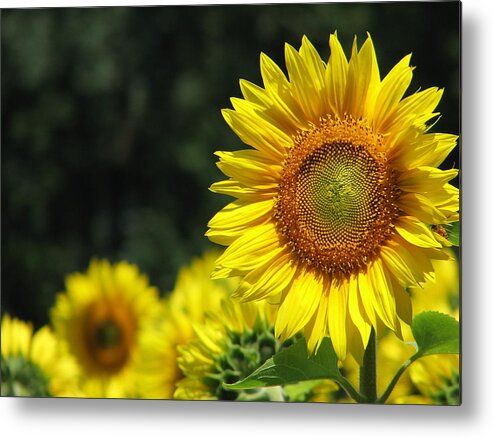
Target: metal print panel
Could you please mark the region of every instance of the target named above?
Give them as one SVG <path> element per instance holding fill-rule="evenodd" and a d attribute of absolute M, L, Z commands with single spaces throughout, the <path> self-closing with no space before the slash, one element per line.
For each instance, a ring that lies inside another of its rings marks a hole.
<path fill-rule="evenodd" d="M 270 5 L 17 9 L 2 10 L 2 247 L 1 396 L 214 400 L 242 401 L 460 405 L 459 266 L 460 3 L 456 2 L 274 4 Z"/>

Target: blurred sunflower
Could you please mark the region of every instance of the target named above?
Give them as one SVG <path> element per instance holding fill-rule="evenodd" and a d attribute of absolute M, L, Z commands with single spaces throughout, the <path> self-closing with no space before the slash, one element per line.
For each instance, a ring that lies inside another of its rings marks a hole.
<path fill-rule="evenodd" d="M 429 276 L 425 282 L 418 287 L 410 287 L 408 291 L 411 297 L 413 304 L 413 313 L 418 314 L 425 311 L 437 311 L 451 316 L 460 322 L 459 303 L 459 263 L 455 254 L 452 249 L 448 248 L 443 251 L 450 257 L 446 260 L 433 260 L 432 263 L 434 270 L 433 274 Z M 410 326 L 403 326 L 402 335 L 405 342 L 414 342 L 414 338 Z"/>
<path fill-rule="evenodd" d="M 77 370 L 75 363 L 68 355 L 63 353 L 60 349 L 58 340 L 47 325 L 43 327 L 33 334 L 33 328 L 31 324 L 6 315 L 2 318 L 1 329 L 1 396 L 31 396 L 36 397 L 61 396 L 77 396 L 76 386 Z"/>
<path fill-rule="evenodd" d="M 209 277 L 219 253 L 215 251 L 205 253 L 202 257 L 194 259 L 191 264 L 182 268 L 178 274 L 174 289 L 165 300 L 157 330 L 156 335 L 145 338 L 143 344 L 145 351 L 141 356 L 138 364 L 140 395 L 147 398 L 158 399 L 172 399 L 175 391 L 177 382 L 183 378 L 183 374 L 177 363 L 178 353 L 178 347 L 187 343 L 195 337 L 193 325 L 202 323 L 207 312 L 216 312 L 220 310 L 220 303 L 222 299 L 231 295 L 232 290 L 236 287 L 238 282 L 232 279 L 212 281 Z"/>
<path fill-rule="evenodd" d="M 443 170 L 436 168 L 456 145 L 456 135 L 428 132 L 430 120 L 438 115 L 435 110 L 444 90 L 429 88 L 404 97 L 412 78 L 410 55 L 406 56 L 381 80 L 373 43 L 369 36 L 359 51 L 355 38 L 349 62 L 335 33 L 329 39 L 331 54 L 326 64 L 305 36 L 299 52 L 286 43 L 285 54 L 289 80 L 273 61 L 262 53 L 260 59 L 264 89 L 242 79 L 240 84 L 244 99 L 231 98 L 234 109 L 223 110 L 223 116 L 232 129 L 252 149 L 218 153 L 218 166 L 229 179 L 212 184 L 210 190 L 237 198 L 210 220 L 206 235 L 214 242 L 228 247 L 216 263 L 213 278 L 240 276 L 242 281 L 235 295 L 245 301 L 268 299 L 281 303 L 275 324 L 276 336 L 285 339 L 304 329 L 309 351 L 315 351 L 325 335 L 330 335 L 337 354 L 342 361 L 349 350 L 360 363 L 373 326 L 379 335 L 386 326 L 400 336 L 402 324 L 410 324 L 412 304 L 404 288 L 422 283 L 433 271 L 431 259 L 446 259 L 438 233 L 429 227 L 458 221 L 458 190 L 448 182 L 457 175 L 457 169 Z"/>
<path fill-rule="evenodd" d="M 238 381 L 247 376 L 266 361 L 270 357 L 279 350 L 279 345 L 270 328 L 272 324 L 268 313 L 264 311 L 265 307 L 255 303 L 241 304 L 226 299 L 222 304 L 221 312 L 212 315 L 203 325 L 195 325 L 196 339 L 179 348 L 179 355 L 178 362 L 185 377 L 177 385 L 177 389 L 174 396 L 179 399 L 210 399 L 233 400 L 243 393 L 222 388 L 222 382 L 230 383 Z"/>
<path fill-rule="evenodd" d="M 410 393 L 399 395 L 395 388 L 391 398 L 395 403 L 412 404 L 460 405 L 460 361 L 458 353 L 452 355 L 434 355 L 421 358 L 410 366 L 404 381 L 399 381 L 398 386 L 404 384 L 407 379 L 411 387 Z M 413 301 L 413 308 L 416 313 L 424 311 L 436 310 L 449 315 L 459 321 L 459 265 L 452 251 L 450 250 L 451 259 L 447 261 L 434 261 L 435 277 L 424 284 L 422 288 L 414 288 L 410 290 Z M 403 337 L 408 341 L 413 341 L 411 330 L 406 330 Z M 386 350 L 384 355 L 389 356 Z"/>
<path fill-rule="evenodd" d="M 434 272 L 433 277 L 428 280 L 420 287 L 411 287 L 409 291 L 413 302 L 413 312 L 417 314 L 424 311 L 438 311 L 449 315 L 459 320 L 459 263 L 455 254 L 451 249 L 444 250 L 449 254 L 450 260 L 433 260 Z"/>
<path fill-rule="evenodd" d="M 263 302 L 251 302 L 243 304 L 229 299 L 223 301 L 221 311 L 207 316 L 203 324 L 194 326 L 197 335 L 195 339 L 178 348 L 179 352 L 178 363 L 185 377 L 178 382 L 174 397 L 178 399 L 198 400 L 255 400 L 328 402 L 331 398 L 331 394 L 338 390 L 337 385 L 331 381 L 310 381 L 290 386 L 265 388 L 249 390 L 228 390 L 222 386 L 222 382 L 231 383 L 236 382 L 246 377 L 281 349 L 283 345 L 274 337 L 274 307 Z"/>
<path fill-rule="evenodd" d="M 125 262 L 120 262 L 112 266 L 107 260 L 93 260 L 86 273 L 73 273 L 66 278 L 66 292 L 58 295 L 51 313 L 52 321 L 56 332 L 63 341 L 66 348 L 76 359 L 80 370 L 80 389 L 82 397 L 137 397 L 137 384 L 135 366 L 139 359 L 140 354 L 144 353 L 142 344 L 147 337 L 155 335 L 155 327 L 161 306 L 156 288 L 150 286 L 147 277 L 141 274 L 136 266 Z"/>
<path fill-rule="evenodd" d="M 404 404 L 424 404 L 447 405 L 460 405 L 460 382 L 459 355 L 433 355 L 424 357 L 412 364 L 409 370 L 409 376 L 412 383 L 416 390 L 415 394 L 396 397 L 395 403 Z"/>

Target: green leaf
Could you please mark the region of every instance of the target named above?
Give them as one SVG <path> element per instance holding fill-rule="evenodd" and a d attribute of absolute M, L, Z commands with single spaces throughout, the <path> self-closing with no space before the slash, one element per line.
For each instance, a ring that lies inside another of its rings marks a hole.
<path fill-rule="evenodd" d="M 225 388 L 232 389 L 249 389 L 279 385 L 291 384 L 303 381 L 322 379 L 338 379 L 342 378 L 338 368 L 338 360 L 331 342 L 329 338 L 324 338 L 317 352 L 314 356 L 309 357 L 308 354 L 305 340 L 301 340 L 278 353 L 269 359 L 260 367 L 247 377 L 242 380 L 232 384 L 223 384 Z"/>
<path fill-rule="evenodd" d="M 428 355 L 437 354 L 455 354 L 459 353 L 459 322 L 450 316 L 445 314 L 433 311 L 429 311 L 421 313 L 414 317 L 412 324 L 412 331 L 418 347 L 416 358 Z"/>
<path fill-rule="evenodd" d="M 445 227 L 447 234 L 448 239 L 450 243 L 454 246 L 460 246 L 460 223 L 459 221 L 449 224 L 445 225 Z"/>

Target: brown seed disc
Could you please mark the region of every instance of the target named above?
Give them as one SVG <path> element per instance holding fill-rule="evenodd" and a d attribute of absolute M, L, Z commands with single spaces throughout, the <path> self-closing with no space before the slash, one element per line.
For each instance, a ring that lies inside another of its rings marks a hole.
<path fill-rule="evenodd" d="M 382 139 L 362 122 L 348 117 L 342 120 L 326 117 L 319 125 L 301 133 L 297 138 L 284 165 L 275 211 L 277 228 L 286 243 L 302 262 L 337 277 L 343 277 L 362 270 L 373 259 L 378 255 L 380 246 L 393 234 L 393 223 L 398 211 L 396 204 L 398 193 L 392 170 L 388 166 L 382 143 Z"/>

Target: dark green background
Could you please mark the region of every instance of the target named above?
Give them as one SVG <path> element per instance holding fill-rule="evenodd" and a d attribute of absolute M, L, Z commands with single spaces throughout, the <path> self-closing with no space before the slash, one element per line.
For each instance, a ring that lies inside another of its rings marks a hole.
<path fill-rule="evenodd" d="M 375 43 L 382 76 L 407 53 L 413 52 L 412 64 L 417 66 L 410 92 L 431 86 L 446 87 L 439 109 L 443 115 L 434 131 L 459 133 L 459 97 L 460 6 L 458 2 L 420 3 L 330 4 L 217 6 L 4 10 L 1 15 L 2 69 L 2 255 L 2 310 L 34 322 L 36 326 L 48 322 L 48 311 L 68 272 L 85 270 L 92 256 L 136 262 L 163 294 L 172 288 L 178 268 L 211 244 L 203 235 L 209 218 L 231 199 L 207 191 L 211 183 L 224 178 L 215 166 L 214 150 L 236 150 L 244 147 L 223 120 L 219 109 L 230 106 L 229 97 L 240 96 L 238 81 L 241 77 L 260 84 L 259 53 L 263 50 L 284 68 L 283 45 L 286 41 L 298 48 L 305 33 L 326 60 L 328 53 L 328 34 L 336 30 L 348 56 L 354 33 L 362 43 L 368 30 Z M 448 158 L 445 167 L 458 166 L 458 150 Z"/>

